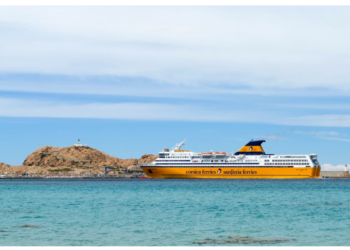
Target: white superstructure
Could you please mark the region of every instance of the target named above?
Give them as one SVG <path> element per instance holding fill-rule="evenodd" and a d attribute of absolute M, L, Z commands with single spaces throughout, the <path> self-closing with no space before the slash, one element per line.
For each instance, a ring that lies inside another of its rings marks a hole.
<path fill-rule="evenodd" d="M 280 155 L 266 154 L 262 151 L 254 152 L 239 151 L 235 153 L 217 152 L 197 153 L 186 150 L 181 150 L 181 146 L 184 146 L 184 141 L 179 144 L 177 144 L 173 150 L 164 149 L 163 151 L 159 152 L 159 157 L 153 162 L 149 164 L 140 164 L 140 166 L 175 167 L 250 167 L 275 167 L 310 168 L 320 165 L 315 154 L 305 155 Z M 261 143 L 265 141 L 252 141 L 251 144 L 257 142 Z M 244 147 L 250 147 L 249 143 Z M 249 149 L 252 150 L 253 146 Z"/>

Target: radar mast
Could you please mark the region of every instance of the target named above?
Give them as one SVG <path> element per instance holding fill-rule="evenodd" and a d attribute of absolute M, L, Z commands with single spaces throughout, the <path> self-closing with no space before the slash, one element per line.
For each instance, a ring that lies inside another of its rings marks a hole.
<path fill-rule="evenodd" d="M 180 150 L 180 148 L 184 145 L 186 144 L 184 143 L 186 139 L 185 139 L 180 143 L 175 145 L 174 151 L 175 150 Z"/>

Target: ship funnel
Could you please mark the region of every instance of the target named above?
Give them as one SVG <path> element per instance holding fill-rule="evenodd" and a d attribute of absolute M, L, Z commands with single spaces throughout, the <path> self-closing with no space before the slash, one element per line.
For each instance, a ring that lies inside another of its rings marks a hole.
<path fill-rule="evenodd" d="M 261 145 L 266 140 L 260 140 L 254 141 L 252 140 L 234 154 L 237 155 L 243 154 L 248 155 L 263 155 L 265 154 L 264 150 Z"/>

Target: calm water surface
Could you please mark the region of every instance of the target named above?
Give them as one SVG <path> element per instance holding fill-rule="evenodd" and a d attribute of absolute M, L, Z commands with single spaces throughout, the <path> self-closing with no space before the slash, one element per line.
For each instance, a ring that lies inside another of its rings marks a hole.
<path fill-rule="evenodd" d="M 0 180 L 0 246 L 18 245 L 75 246 L 116 245 L 129 246 L 178 245 L 195 246 L 199 244 L 210 245 L 274 245 L 278 246 L 291 245 L 350 245 L 350 179 L 275 180 L 144 180 L 134 179 L 118 180 Z M 233 242 L 228 239 L 243 239 L 238 237 L 249 237 L 242 241 Z"/>

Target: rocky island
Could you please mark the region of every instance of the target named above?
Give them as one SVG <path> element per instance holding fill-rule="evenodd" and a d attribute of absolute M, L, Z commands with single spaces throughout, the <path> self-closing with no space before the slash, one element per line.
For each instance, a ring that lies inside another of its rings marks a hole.
<path fill-rule="evenodd" d="M 159 156 L 148 154 L 143 156 L 139 159 L 134 158 L 130 159 L 122 159 L 112 156 L 93 148 L 85 146 L 79 143 L 69 147 L 59 147 L 47 146 L 39 148 L 29 155 L 27 157 L 21 166 L 12 166 L 4 163 L 0 163 L 0 175 L 11 177 L 29 176 L 36 177 L 51 177 L 55 176 L 80 177 L 86 177 L 90 176 L 95 177 L 101 177 L 105 175 L 105 168 L 108 167 L 108 176 L 123 177 L 130 177 L 130 174 L 135 173 L 143 174 L 143 172 L 137 163 L 147 163 L 152 162 Z"/>

